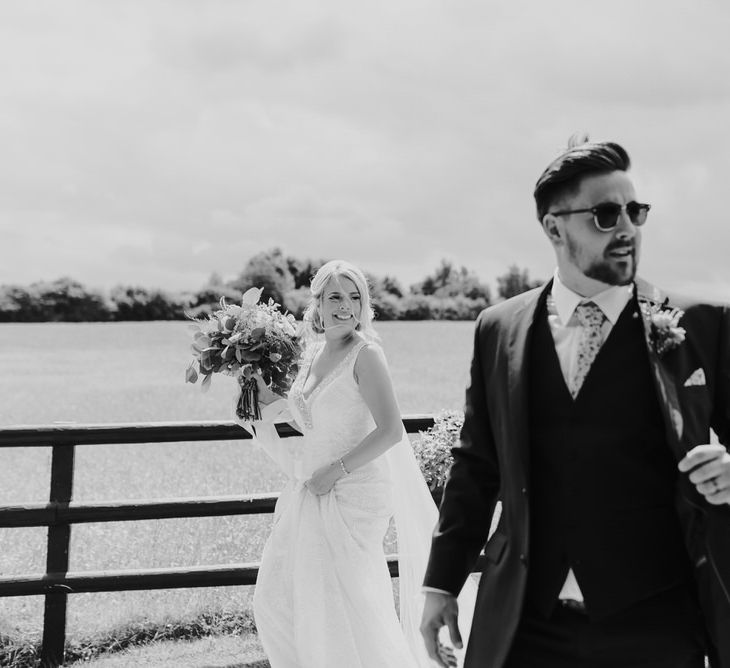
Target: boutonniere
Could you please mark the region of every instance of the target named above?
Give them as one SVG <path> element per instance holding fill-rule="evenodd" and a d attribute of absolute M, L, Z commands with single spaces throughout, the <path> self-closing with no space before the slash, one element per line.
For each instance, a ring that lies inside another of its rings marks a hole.
<path fill-rule="evenodd" d="M 681 309 L 669 306 L 666 301 L 661 304 L 640 298 L 639 303 L 642 314 L 646 323 L 647 338 L 656 353 L 660 356 L 677 347 L 685 340 L 686 330 L 677 325 L 684 314 Z"/>

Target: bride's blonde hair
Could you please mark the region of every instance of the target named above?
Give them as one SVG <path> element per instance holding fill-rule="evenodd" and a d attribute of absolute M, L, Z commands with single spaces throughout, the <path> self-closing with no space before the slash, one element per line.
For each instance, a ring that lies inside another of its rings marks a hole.
<path fill-rule="evenodd" d="M 321 304 L 325 288 L 330 281 L 338 282 L 342 278 L 346 278 L 352 281 L 356 287 L 361 299 L 361 310 L 360 321 L 355 328 L 368 340 L 375 341 L 379 338 L 373 327 L 374 313 L 372 309 L 370 294 L 366 277 L 360 269 L 351 263 L 343 260 L 334 260 L 327 263 L 320 268 L 312 279 L 310 287 L 311 294 L 310 301 L 303 315 L 305 339 L 310 339 L 317 335 L 324 333 L 321 311 Z"/>

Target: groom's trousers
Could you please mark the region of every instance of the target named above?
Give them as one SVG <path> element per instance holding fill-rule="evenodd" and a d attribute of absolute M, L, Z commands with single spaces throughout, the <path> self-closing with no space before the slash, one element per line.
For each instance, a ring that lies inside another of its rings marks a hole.
<path fill-rule="evenodd" d="M 524 611 L 505 668 L 704 668 L 704 629 L 696 599 L 688 586 L 683 585 L 661 593 L 601 620 L 591 621 L 586 613 L 569 606 L 558 605 L 548 619 L 528 608 Z"/>

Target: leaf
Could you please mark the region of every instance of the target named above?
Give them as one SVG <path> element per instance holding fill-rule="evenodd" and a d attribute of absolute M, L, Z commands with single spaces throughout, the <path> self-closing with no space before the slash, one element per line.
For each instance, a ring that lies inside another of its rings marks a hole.
<path fill-rule="evenodd" d="M 264 327 L 259 327 L 254 329 L 251 333 L 251 339 L 254 341 L 259 341 L 265 335 L 265 331 L 266 331 Z"/>
<path fill-rule="evenodd" d="M 198 330 L 193 336 L 193 341 L 199 344 L 202 343 L 208 345 L 210 341 L 209 335 L 201 330 Z"/>
<path fill-rule="evenodd" d="M 239 363 L 243 361 L 242 352 L 240 348 L 236 348 L 235 353 L 236 358 Z"/>
<path fill-rule="evenodd" d="M 200 371 L 206 374 L 210 373 L 213 367 L 216 362 L 215 357 L 210 351 L 202 351 L 200 358 Z"/>
<path fill-rule="evenodd" d="M 203 380 L 201 385 L 201 389 L 204 393 L 208 391 L 211 383 L 212 377 L 212 373 L 207 375 L 203 378 Z"/>
<path fill-rule="evenodd" d="M 242 305 L 255 305 L 259 300 L 263 291 L 263 288 L 252 287 L 243 294 L 242 301 Z"/>
<path fill-rule="evenodd" d="M 196 382 L 198 378 L 198 374 L 194 367 L 194 363 L 190 363 L 192 364 L 187 368 L 186 372 L 185 377 L 186 382 L 192 383 Z"/>
<path fill-rule="evenodd" d="M 259 361 L 261 358 L 261 354 L 257 352 L 247 350 L 243 350 L 241 353 L 243 360 L 248 361 Z"/>

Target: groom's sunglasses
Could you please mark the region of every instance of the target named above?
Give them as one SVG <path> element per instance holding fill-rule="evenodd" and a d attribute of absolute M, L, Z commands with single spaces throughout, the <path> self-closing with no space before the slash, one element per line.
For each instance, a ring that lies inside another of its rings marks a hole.
<path fill-rule="evenodd" d="M 591 213 L 593 216 L 593 221 L 597 229 L 602 232 L 608 232 L 614 229 L 617 225 L 621 212 L 625 211 L 632 223 L 637 226 L 643 225 L 646 221 L 650 205 L 633 201 L 623 205 L 608 202 L 599 204 L 591 208 L 572 210 L 565 210 L 550 212 L 553 216 L 562 216 L 580 213 Z"/>

